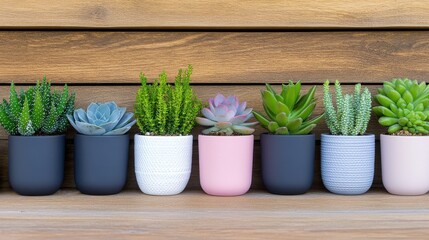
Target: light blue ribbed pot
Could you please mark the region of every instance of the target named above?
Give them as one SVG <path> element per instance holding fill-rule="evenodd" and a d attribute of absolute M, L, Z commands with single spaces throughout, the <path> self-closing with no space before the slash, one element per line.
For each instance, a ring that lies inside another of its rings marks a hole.
<path fill-rule="evenodd" d="M 355 195 L 362 194 L 368 191 L 372 184 L 374 176 L 375 148 L 375 136 L 371 134 L 359 136 L 347 136 L 323 134 L 321 136 L 321 166 L 322 180 L 325 187 L 331 192 L 336 194 L 351 195 Z"/>

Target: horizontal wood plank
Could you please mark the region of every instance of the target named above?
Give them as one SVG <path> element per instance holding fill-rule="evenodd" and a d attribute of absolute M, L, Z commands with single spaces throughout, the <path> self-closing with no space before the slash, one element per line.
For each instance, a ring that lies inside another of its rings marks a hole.
<path fill-rule="evenodd" d="M 76 92 L 76 108 L 82 108 L 86 109 L 90 102 L 98 102 L 115 101 L 120 106 L 127 107 L 128 111 L 134 111 L 135 95 L 139 86 L 71 86 L 70 90 Z M 264 86 L 260 86 L 244 85 L 240 86 L 226 85 L 212 85 L 210 86 L 194 86 L 194 89 L 199 98 L 206 104 L 209 98 L 214 97 L 217 93 L 221 93 L 225 95 L 234 95 L 238 97 L 240 101 L 247 101 L 247 106 L 263 113 L 263 109 L 260 94 L 260 90 L 264 89 Z M 316 93 L 317 105 L 313 115 L 315 116 L 324 112 L 322 99 L 323 97 L 323 87 L 318 85 Z M 387 130 L 379 125 L 375 116 L 372 116 L 368 128 L 368 132 L 376 134 L 385 133 Z M 329 131 L 323 119 L 318 125 L 314 131 L 318 139 L 320 134 L 329 132 Z M 200 126 L 196 126 L 192 133 L 195 139 L 201 133 L 204 128 Z M 258 125 L 254 134 L 257 140 L 260 134 L 267 131 Z M 7 98 L 9 89 L 8 87 L 0 87 L 0 95 Z M 382 85 L 369 85 L 368 87 L 374 95 L 377 91 L 376 89 Z M 0 139 L 7 139 L 8 135 L 3 129 L 0 129 Z M 351 93 L 354 86 L 346 85 L 343 87 L 345 92 Z M 138 127 L 134 125 L 130 133 L 132 139 L 134 134 L 139 132 Z M 71 128 L 68 133 L 68 138 L 71 139 L 76 132 Z M 302 87 L 302 95 L 311 87 L 306 85 Z M 279 92 L 281 87 L 275 84 L 274 88 Z M 60 87 L 55 88 L 60 90 Z M 250 121 L 256 121 L 254 119 Z"/>
<path fill-rule="evenodd" d="M 2 202 L 0 206 L 2 237 L 6 239 L 168 239 L 328 239 L 336 240 L 343 239 L 426 239 L 429 233 L 427 226 L 429 216 L 427 196 L 405 197 L 391 195 L 379 190 L 358 196 L 343 196 L 331 194 L 321 191 L 313 191 L 307 194 L 296 196 L 280 196 L 257 191 L 238 197 L 217 197 L 209 196 L 199 191 L 187 191 L 177 196 L 148 196 L 136 191 L 127 191 L 120 194 L 106 197 L 82 195 L 76 191 L 66 190 L 51 196 L 41 197 L 22 197 L 10 192 L 1 193 Z"/>
<path fill-rule="evenodd" d="M 407 77 L 422 80 L 429 80 L 429 62 L 422 60 L 429 56 L 429 31 L 407 32 L 396 31 L 366 32 L 78 32 L 15 32 L 0 32 L 0 84 L 6 84 L 13 80 L 18 83 L 31 83 L 45 75 L 56 83 L 91 84 L 116 83 L 139 84 L 139 72 L 144 71 L 153 80 L 164 68 L 173 80 L 178 68 L 186 67 L 189 63 L 194 65 L 193 83 L 198 84 L 210 83 L 235 84 L 262 84 L 266 82 L 281 83 L 291 79 L 296 80 L 300 79 L 307 83 L 320 83 L 328 79 L 351 83 L 358 82 L 378 83 L 396 77 Z"/>
<path fill-rule="evenodd" d="M 52 28 L 59 29 L 82 28 L 126 28 L 151 29 L 155 28 L 186 29 L 228 29 L 279 28 L 283 29 L 332 28 L 425 28 L 429 28 L 429 18 L 427 14 L 429 7 L 425 1 L 389 0 L 374 1 L 370 0 L 353 1 L 329 0 L 302 1 L 290 0 L 236 1 L 221 0 L 216 2 L 205 0 L 168 0 L 162 1 L 152 0 L 92 1 L 28 0 L 24 1 L 4 0 L 0 2 L 0 22 L 2 28 Z"/>
<path fill-rule="evenodd" d="M 66 148 L 65 173 L 64 181 L 62 187 L 63 188 L 75 188 L 74 177 L 74 146 L 72 143 L 68 143 Z M 8 141 L 4 140 L 0 140 L 0 188 L 5 189 L 10 188 L 8 181 L 8 173 L 7 169 L 8 163 Z M 254 149 L 253 168 L 252 189 L 263 189 L 264 187 L 262 182 L 261 169 L 260 145 L 259 141 L 255 141 Z M 187 189 L 200 189 L 199 174 L 199 169 L 198 146 L 197 141 L 194 141 L 193 152 L 193 162 L 191 176 L 190 180 L 187 186 Z M 138 187 L 134 171 L 134 145 L 131 141 L 130 147 L 128 167 L 128 174 L 127 183 L 125 187 L 127 189 L 138 189 Z M 320 166 L 320 144 L 316 143 L 313 189 L 323 189 L 323 184 L 321 179 Z M 379 144 L 377 143 L 376 151 L 375 172 L 373 187 L 378 188 L 382 187 L 381 178 L 380 157 Z"/>

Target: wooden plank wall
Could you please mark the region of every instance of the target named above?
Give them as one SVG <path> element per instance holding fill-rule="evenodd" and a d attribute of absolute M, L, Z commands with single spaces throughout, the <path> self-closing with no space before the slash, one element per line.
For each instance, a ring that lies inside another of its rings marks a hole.
<path fill-rule="evenodd" d="M 77 94 L 77 107 L 83 107 L 92 101 L 113 100 L 133 110 L 134 96 L 139 84 L 138 75 L 143 70 L 151 79 L 164 69 L 170 76 L 174 76 L 178 68 L 185 68 L 189 63 L 194 65 L 193 84 L 198 95 L 205 100 L 219 92 L 228 95 L 234 94 L 257 110 L 261 110 L 259 91 L 267 82 L 278 85 L 289 80 L 302 80 L 306 90 L 313 84 L 319 85 L 317 95 L 319 104 L 315 113 L 323 112 L 321 102 L 322 90 L 320 86 L 325 79 L 340 80 L 349 92 L 357 82 L 363 82 L 374 94 L 383 81 L 396 77 L 406 77 L 421 80 L 429 80 L 429 20 L 429 5 L 424 1 L 388 0 L 375 1 L 369 0 L 318 0 L 309 2 L 293 0 L 232 1 L 156 0 L 92 1 L 29 0 L 21 1 L 4 0 L 0 2 L 0 97 L 8 97 L 8 85 L 12 80 L 24 87 L 45 75 L 56 84 L 68 83 Z M 7 189 L 7 134 L 0 130 L 0 185 Z M 73 187 L 73 130 L 68 133 L 68 148 L 65 187 Z M 260 177 L 259 134 L 264 130 L 257 128 L 255 147 L 254 188 L 262 188 Z M 196 144 L 194 150 L 194 168 L 189 187 L 198 187 L 198 158 Z M 131 143 L 128 188 L 136 188 L 133 166 L 133 151 Z M 378 134 L 385 131 L 372 118 L 368 131 Z M 375 186 L 381 186 L 378 147 Z M 318 152 L 317 156 L 315 187 L 321 187 Z M 314 132 L 318 135 L 328 131 L 323 121 Z M 196 128 L 193 133 L 196 138 L 202 128 Z M 136 128 L 131 131 L 131 140 L 136 132 Z"/>

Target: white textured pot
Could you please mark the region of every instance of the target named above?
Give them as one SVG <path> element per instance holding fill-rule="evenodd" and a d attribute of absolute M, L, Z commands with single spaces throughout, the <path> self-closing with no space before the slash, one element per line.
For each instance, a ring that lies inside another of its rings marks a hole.
<path fill-rule="evenodd" d="M 151 195 L 173 195 L 181 193 L 185 188 L 190 178 L 192 163 L 192 156 L 193 136 L 147 136 L 135 134 L 135 173 L 139 188 L 143 193 Z"/>

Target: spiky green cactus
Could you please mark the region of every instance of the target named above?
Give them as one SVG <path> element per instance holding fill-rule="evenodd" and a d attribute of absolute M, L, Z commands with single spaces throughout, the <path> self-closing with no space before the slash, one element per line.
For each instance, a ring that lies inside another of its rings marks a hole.
<path fill-rule="evenodd" d="M 394 79 L 389 82 L 384 82 L 383 87 L 378 89 L 378 93 L 375 97 L 376 102 L 380 105 L 373 108 L 374 113 L 379 117 L 379 123 L 383 126 L 388 127 L 388 133 L 393 134 L 402 130 L 407 131 L 413 134 L 429 134 L 429 86 L 424 82 L 419 83 L 415 80 L 403 79 Z"/>
<path fill-rule="evenodd" d="M 261 92 L 262 95 L 263 105 L 268 118 L 255 111 L 253 113 L 258 122 L 272 134 L 287 135 L 285 134 L 300 135 L 308 134 L 315 128 L 317 123 L 323 118 L 324 114 L 322 114 L 311 119 L 310 118 L 316 106 L 316 101 L 315 96 L 316 86 L 313 86 L 304 96 L 300 96 L 301 84 L 299 80 L 295 85 L 291 80 L 288 85 L 283 84 L 281 93 L 277 94 L 273 88 L 268 84 L 266 84 L 266 90 Z"/>
<path fill-rule="evenodd" d="M 338 135 L 352 135 L 352 136 L 365 134 L 371 114 L 371 94 L 366 87 L 362 93 L 360 84 L 355 84 L 355 90 L 353 95 L 347 94 L 343 96 L 342 91 L 339 81 L 335 81 L 336 105 L 336 109 L 335 109 L 330 90 L 330 84 L 328 79 L 324 84 L 324 94 L 323 101 L 325 109 L 325 117 L 327 125 L 331 132 L 331 134 Z"/>
<path fill-rule="evenodd" d="M 0 124 L 10 135 L 23 135 L 27 136 L 34 135 L 48 135 L 61 134 L 65 132 L 69 124 L 65 115 L 73 113 L 74 107 L 74 102 L 75 96 L 73 92 L 70 96 L 66 84 L 62 92 L 52 91 L 50 82 L 44 77 L 41 83 L 39 80 L 35 86 L 29 87 L 26 91 L 22 90 L 18 94 L 12 81 L 10 88 L 10 94 L 9 103 L 5 98 L 0 105 Z"/>
<path fill-rule="evenodd" d="M 174 87 L 167 82 L 167 75 L 164 71 L 159 75 L 159 79 L 156 79 L 153 84 L 148 84 L 147 79 L 144 74 L 140 74 L 141 86 L 136 94 L 135 113 L 137 124 L 142 134 L 161 135 L 188 135 L 195 124 L 195 118 L 201 109 L 201 103 L 193 91 L 190 85 L 190 77 L 192 73 L 192 67 L 190 64 L 187 70 L 183 71 L 181 69 L 175 79 Z"/>

